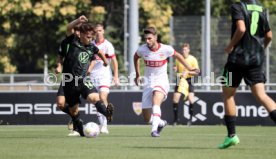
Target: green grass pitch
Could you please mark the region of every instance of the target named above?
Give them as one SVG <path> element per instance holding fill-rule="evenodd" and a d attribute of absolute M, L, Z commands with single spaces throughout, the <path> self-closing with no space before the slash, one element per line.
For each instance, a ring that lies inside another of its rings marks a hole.
<path fill-rule="evenodd" d="M 113 125 L 109 127 L 110 134 L 106 135 L 101 135 L 96 138 L 74 137 L 67 137 L 68 130 L 66 126 L 0 126 L 0 159 L 90 159 L 178 159 L 271 159 L 276 158 L 276 127 L 246 126 L 238 126 L 237 131 L 241 142 L 239 145 L 223 150 L 217 149 L 218 144 L 222 142 L 225 136 L 226 130 L 224 126 L 194 126 L 190 127 L 182 126 L 167 126 L 161 134 L 161 138 L 154 138 L 150 137 L 150 126 L 133 126 L 129 125 L 125 126 Z"/>

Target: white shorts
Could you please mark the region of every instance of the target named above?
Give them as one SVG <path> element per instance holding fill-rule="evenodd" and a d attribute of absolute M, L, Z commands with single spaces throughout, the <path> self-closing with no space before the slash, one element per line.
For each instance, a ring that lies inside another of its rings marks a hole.
<path fill-rule="evenodd" d="M 142 109 L 145 109 L 152 108 L 153 105 L 152 100 L 153 93 L 154 91 L 158 91 L 164 94 L 164 98 L 163 101 L 165 101 L 166 100 L 169 89 L 169 83 L 167 82 L 163 82 L 165 83 L 161 83 L 154 85 L 155 84 L 151 84 L 150 86 L 144 88 L 142 98 Z"/>
<path fill-rule="evenodd" d="M 96 88 L 98 92 L 108 92 L 109 94 L 109 89 L 111 85 L 112 79 L 111 75 L 106 73 L 102 74 L 91 74 L 91 80 L 94 85 Z"/>

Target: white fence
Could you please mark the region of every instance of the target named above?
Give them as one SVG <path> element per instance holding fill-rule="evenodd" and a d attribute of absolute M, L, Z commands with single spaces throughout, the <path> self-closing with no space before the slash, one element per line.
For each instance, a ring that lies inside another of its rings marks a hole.
<path fill-rule="evenodd" d="M 0 92 L 5 92 L 36 91 L 57 91 L 57 88 L 58 90 L 60 84 L 60 80 L 59 80 L 54 83 L 48 83 L 47 81 L 49 76 L 45 76 L 44 74 L 0 74 Z M 195 81 L 195 90 L 198 91 L 206 91 L 206 87 L 211 87 L 210 91 L 220 91 L 221 87 L 220 83 L 218 83 L 211 81 L 206 81 L 203 83 L 196 83 Z M 127 83 L 122 83 L 118 86 L 111 86 L 111 90 L 113 91 L 117 91 L 142 90 L 142 86 L 138 87 L 134 86 L 134 82 L 131 82 Z M 266 90 L 269 91 L 275 91 L 276 89 L 276 83 L 267 83 L 266 86 Z M 244 91 L 250 91 L 250 87 L 249 89 L 243 82 L 240 87 L 239 90 Z M 175 83 L 171 82 L 170 85 L 171 86 L 170 91 L 174 91 Z"/>

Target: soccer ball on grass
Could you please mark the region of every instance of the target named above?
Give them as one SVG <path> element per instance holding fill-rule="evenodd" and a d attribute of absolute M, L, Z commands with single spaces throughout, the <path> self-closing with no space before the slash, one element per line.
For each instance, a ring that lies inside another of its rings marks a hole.
<path fill-rule="evenodd" d="M 88 122 L 88 123 L 84 125 L 83 130 L 85 136 L 90 138 L 94 138 L 98 136 L 100 132 L 100 130 L 99 125 L 93 122 Z"/>

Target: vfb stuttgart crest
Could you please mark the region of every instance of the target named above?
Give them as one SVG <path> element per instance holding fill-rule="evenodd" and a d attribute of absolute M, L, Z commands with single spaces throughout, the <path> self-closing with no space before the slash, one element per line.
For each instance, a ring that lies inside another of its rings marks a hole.
<path fill-rule="evenodd" d="M 89 54 L 86 52 L 81 52 L 78 57 L 79 61 L 82 63 L 87 63 L 89 59 Z"/>
<path fill-rule="evenodd" d="M 140 102 L 133 102 L 132 105 L 133 109 L 135 113 L 135 114 L 139 116 L 142 112 L 142 103 Z"/>
<path fill-rule="evenodd" d="M 202 100 L 195 96 L 194 99 L 194 107 L 200 107 L 200 109 L 201 111 L 194 114 L 192 118 L 192 122 L 194 122 L 198 120 L 203 121 L 204 121 L 208 118 L 206 118 L 207 110 L 207 106 L 206 102 Z M 190 119 L 189 108 L 189 101 L 186 101 L 184 104 L 184 110 L 183 108 L 184 113 L 184 117 L 187 119 Z"/>

